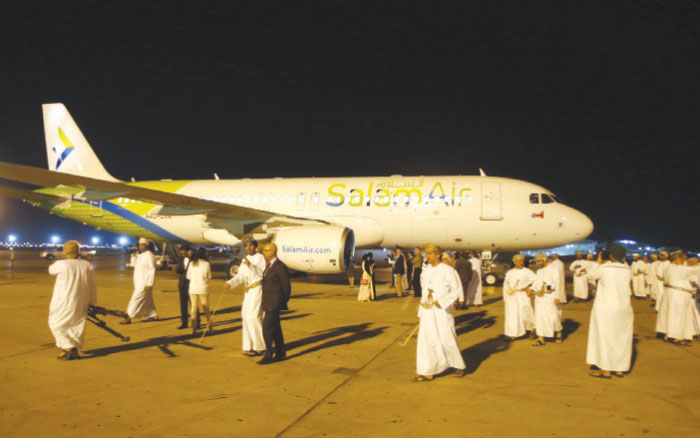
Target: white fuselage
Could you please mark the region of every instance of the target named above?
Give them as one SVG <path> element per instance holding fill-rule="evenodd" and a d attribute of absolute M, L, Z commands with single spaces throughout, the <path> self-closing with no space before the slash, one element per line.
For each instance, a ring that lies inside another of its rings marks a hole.
<path fill-rule="evenodd" d="M 593 224 L 583 213 L 552 200 L 551 192 L 532 183 L 506 178 L 474 176 L 424 176 L 412 177 L 395 176 L 391 177 L 361 177 L 240 180 L 199 180 L 186 183 L 175 193 L 307 219 L 315 219 L 352 228 L 355 234 L 355 244 L 359 248 L 399 246 L 410 247 L 433 243 L 445 249 L 486 249 L 515 250 L 554 247 L 584 239 L 592 232 Z M 156 226 L 185 241 L 200 244 L 230 244 L 230 240 L 222 241 L 206 222 L 204 215 L 176 216 L 159 216 L 155 209 L 143 217 Z M 124 205 L 130 201 L 119 198 L 115 203 Z"/>

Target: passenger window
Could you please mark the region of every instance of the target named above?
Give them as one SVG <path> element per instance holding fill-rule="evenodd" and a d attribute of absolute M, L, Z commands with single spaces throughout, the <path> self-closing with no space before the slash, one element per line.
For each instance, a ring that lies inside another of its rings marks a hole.
<path fill-rule="evenodd" d="M 542 199 L 542 203 L 545 204 L 554 203 L 554 200 L 547 194 L 543 194 L 545 193 L 541 194 Z"/>
<path fill-rule="evenodd" d="M 533 204 L 538 204 L 539 202 L 539 194 L 537 193 L 534 193 L 530 194 L 530 203 Z"/>

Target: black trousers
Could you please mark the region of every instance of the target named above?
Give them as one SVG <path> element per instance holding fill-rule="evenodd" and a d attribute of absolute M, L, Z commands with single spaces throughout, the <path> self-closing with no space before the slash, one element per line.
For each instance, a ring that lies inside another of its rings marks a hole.
<path fill-rule="evenodd" d="M 280 310 L 275 311 L 265 311 L 264 314 L 262 325 L 263 336 L 266 347 L 265 357 L 271 357 L 273 352 L 273 344 L 274 344 L 276 355 L 285 354 L 285 347 L 280 318 Z"/>
<path fill-rule="evenodd" d="M 183 284 L 179 285 L 179 295 L 181 315 L 181 319 L 182 325 L 187 326 L 188 324 L 189 297 L 189 280 Z"/>
<path fill-rule="evenodd" d="M 422 269 L 423 268 L 414 268 L 413 273 L 413 277 L 412 281 L 414 293 L 414 297 L 421 297 L 422 295 L 422 290 L 420 280 Z"/>

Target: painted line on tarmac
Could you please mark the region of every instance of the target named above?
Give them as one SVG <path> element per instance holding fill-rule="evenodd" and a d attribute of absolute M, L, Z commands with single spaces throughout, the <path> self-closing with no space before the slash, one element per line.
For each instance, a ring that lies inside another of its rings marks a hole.
<path fill-rule="evenodd" d="M 390 343 L 385 346 L 385 347 L 353 373 L 350 375 L 312 406 L 305 412 L 275 436 L 275 438 L 279 438 L 316 409 L 321 404 L 366 368 L 371 363 L 380 356 L 387 350 L 401 339 L 407 335 L 409 331 L 413 329 L 413 325 L 411 328 L 404 331 Z"/>

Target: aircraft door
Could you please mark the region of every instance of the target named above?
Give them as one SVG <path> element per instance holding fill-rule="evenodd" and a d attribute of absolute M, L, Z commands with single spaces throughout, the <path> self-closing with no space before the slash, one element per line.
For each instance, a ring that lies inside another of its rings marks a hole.
<path fill-rule="evenodd" d="M 481 204 L 482 210 L 480 218 L 482 220 L 501 220 L 503 219 L 501 207 L 502 207 L 501 196 L 501 183 L 497 181 L 485 181 L 481 183 Z"/>

